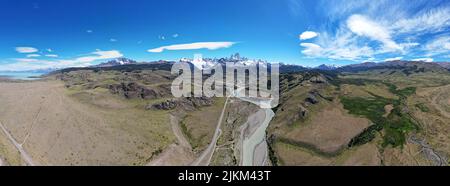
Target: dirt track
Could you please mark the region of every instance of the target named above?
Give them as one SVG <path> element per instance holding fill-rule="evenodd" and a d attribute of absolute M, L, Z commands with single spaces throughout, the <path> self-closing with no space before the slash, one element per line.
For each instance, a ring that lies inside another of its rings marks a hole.
<path fill-rule="evenodd" d="M 228 104 L 229 98 L 228 96 L 225 102 L 221 114 L 218 120 L 217 126 L 213 137 L 210 144 L 209 145 L 206 150 L 204 150 L 200 156 L 200 157 L 195 160 L 192 164 L 194 166 L 205 166 L 209 165 L 217 144 L 217 140 L 218 140 L 221 134 L 221 127 L 227 104 Z"/>
<path fill-rule="evenodd" d="M 16 146 L 23 147 L 35 164 L 44 165 L 142 165 L 159 149 L 164 149 L 175 140 L 168 121 L 169 117 L 163 112 L 149 112 L 137 109 L 106 109 L 93 105 L 88 101 L 83 101 L 69 94 L 61 81 L 42 81 L 40 82 L 12 83 L 0 83 L 0 119 L 4 127 L 17 142 Z M 3 157 L 9 160 L 10 157 Z"/>
<path fill-rule="evenodd" d="M 27 164 L 31 166 L 35 166 L 35 164 L 29 154 L 23 149 L 22 144 L 17 143 L 16 141 L 7 130 L 0 121 L 0 127 L 5 135 L 6 135 L 11 142 L 17 149 L 19 151 L 22 158 Z M 3 165 L 3 161 L 0 157 L 0 165 Z"/>
<path fill-rule="evenodd" d="M 192 148 L 188 141 L 183 134 L 180 128 L 179 124 L 179 120 L 174 116 L 170 114 L 170 119 L 171 125 L 173 132 L 177 139 L 177 144 L 172 144 L 166 149 L 157 157 L 146 165 L 151 166 L 177 166 L 184 165 L 182 166 L 189 165 L 194 159 L 194 155 L 192 151 Z"/>

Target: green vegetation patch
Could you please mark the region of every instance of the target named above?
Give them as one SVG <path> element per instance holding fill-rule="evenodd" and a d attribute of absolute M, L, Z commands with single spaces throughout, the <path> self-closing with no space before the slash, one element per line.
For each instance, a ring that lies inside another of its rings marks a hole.
<path fill-rule="evenodd" d="M 415 93 L 416 89 L 415 87 L 409 87 L 398 91 L 396 86 L 391 84 L 385 84 L 388 85 L 390 91 L 400 97 L 400 100 L 389 99 L 374 95 L 374 98 L 364 98 L 358 97 L 354 98 L 348 97 L 342 97 L 341 101 L 345 108 L 351 114 L 362 116 L 366 117 L 374 123 L 374 125 L 368 128 L 359 135 L 352 139 L 349 145 L 350 147 L 364 144 L 369 142 L 375 138 L 377 132 L 382 130 L 384 131 L 382 147 L 390 145 L 394 147 L 403 146 L 406 141 L 406 136 L 409 132 L 420 129 L 419 127 L 407 112 L 401 110 L 407 106 L 404 103 L 407 97 Z M 390 104 L 394 105 L 394 108 L 387 117 L 383 117 L 386 111 L 385 111 L 384 107 Z"/>
<path fill-rule="evenodd" d="M 421 110 L 423 112 L 428 112 L 431 110 L 423 103 L 417 103 L 419 104 L 415 104 L 415 107 L 419 108 L 419 110 Z"/>
<path fill-rule="evenodd" d="M 200 146 L 202 139 L 207 135 L 203 135 L 198 138 L 195 138 L 192 134 L 192 133 L 188 128 L 186 125 L 186 123 L 182 121 L 180 125 L 181 127 L 182 132 L 185 134 L 188 140 L 188 141 L 194 150 Z"/>

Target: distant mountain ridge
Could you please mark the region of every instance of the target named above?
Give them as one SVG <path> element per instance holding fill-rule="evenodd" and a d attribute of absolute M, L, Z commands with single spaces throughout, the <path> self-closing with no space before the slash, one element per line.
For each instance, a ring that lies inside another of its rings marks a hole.
<path fill-rule="evenodd" d="M 446 63 L 440 62 L 433 62 L 411 61 L 404 61 L 398 60 L 396 61 L 381 62 L 379 63 L 371 62 L 367 62 L 358 64 L 354 64 L 341 67 L 337 69 L 338 71 L 345 72 L 354 72 L 371 70 L 380 69 L 391 69 L 389 70 L 399 69 L 403 70 L 405 72 L 407 71 L 419 73 L 417 72 L 424 72 L 428 71 L 435 72 L 441 72 L 450 70 L 441 64 L 445 64 Z M 450 65 L 446 64 L 449 67 L 450 67 Z"/>
<path fill-rule="evenodd" d="M 449 69 L 450 71 L 450 62 L 434 62 L 444 68 Z"/>
<path fill-rule="evenodd" d="M 314 68 L 314 69 L 325 70 L 335 70 L 339 68 L 341 66 L 335 65 L 329 65 L 324 64 L 320 65 Z"/>
<path fill-rule="evenodd" d="M 114 66 L 123 65 L 135 64 L 139 63 L 135 61 L 128 58 L 117 58 L 103 63 L 97 64 L 99 65 L 94 65 L 94 67 L 110 67 Z"/>
<path fill-rule="evenodd" d="M 280 63 L 280 73 L 289 73 L 313 70 L 327 71 L 346 72 L 354 72 L 385 69 L 385 71 L 395 71 L 402 72 L 408 75 L 414 73 L 429 72 L 446 72 L 450 71 L 450 62 L 434 62 L 412 61 L 408 61 L 396 60 L 398 61 L 378 62 L 367 62 L 342 66 L 322 64 L 316 67 L 305 67 L 300 65 Z M 134 69 L 145 69 L 149 68 L 152 69 L 156 66 L 162 67 L 166 69 L 172 65 L 175 61 L 164 61 L 164 60 L 149 62 L 140 62 L 127 58 L 118 58 L 100 64 L 88 67 L 83 67 L 86 69 L 101 69 L 105 70 L 118 69 L 125 69 L 129 70 Z M 258 62 L 264 65 L 270 63 L 262 60 L 250 60 L 244 57 L 241 57 L 239 52 L 228 57 L 222 58 L 203 58 L 203 63 L 192 59 L 183 58 L 178 61 L 183 62 L 188 62 L 199 68 L 210 68 L 216 64 L 220 64 L 224 65 L 225 63 L 230 62 L 242 66 L 246 66 L 255 64 Z M 79 68 L 67 68 L 70 69 L 81 69 Z M 55 70 L 58 71 L 68 71 L 66 70 Z"/>

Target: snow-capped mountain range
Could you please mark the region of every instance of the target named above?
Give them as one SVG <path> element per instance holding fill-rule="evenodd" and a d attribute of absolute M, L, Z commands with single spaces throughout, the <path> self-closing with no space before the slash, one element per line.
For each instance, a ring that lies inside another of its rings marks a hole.
<path fill-rule="evenodd" d="M 126 58 L 118 58 L 111 60 L 94 66 L 97 67 L 108 67 L 121 65 L 136 64 L 137 64 L 137 62 L 133 60 Z"/>
<path fill-rule="evenodd" d="M 242 56 L 241 58 L 239 53 L 236 53 L 227 58 L 219 58 L 221 59 L 213 58 L 201 58 L 197 57 L 193 59 L 184 58 L 180 59 L 180 62 L 187 62 L 191 63 L 196 67 L 199 69 L 210 69 L 219 64 L 219 65 L 223 65 L 226 63 L 234 63 L 234 65 L 239 66 L 250 66 L 258 64 L 260 65 L 267 66 L 267 62 L 262 60 L 251 60 Z"/>
<path fill-rule="evenodd" d="M 334 70 L 339 68 L 342 66 L 331 64 L 332 65 L 323 64 L 321 65 L 320 65 L 316 67 L 314 67 L 314 69 L 325 70 Z"/>

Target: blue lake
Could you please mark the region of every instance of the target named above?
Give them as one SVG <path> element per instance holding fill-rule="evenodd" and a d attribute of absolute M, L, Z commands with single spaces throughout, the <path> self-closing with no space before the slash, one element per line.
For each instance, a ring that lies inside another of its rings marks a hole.
<path fill-rule="evenodd" d="M 11 79 L 24 80 L 35 80 L 40 78 L 36 78 L 34 77 L 39 76 L 43 75 L 43 73 L 33 72 L 0 72 L 0 77 L 6 77 Z"/>

